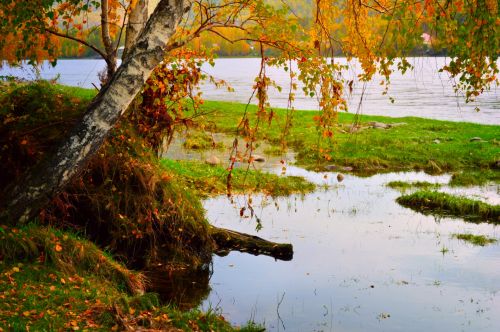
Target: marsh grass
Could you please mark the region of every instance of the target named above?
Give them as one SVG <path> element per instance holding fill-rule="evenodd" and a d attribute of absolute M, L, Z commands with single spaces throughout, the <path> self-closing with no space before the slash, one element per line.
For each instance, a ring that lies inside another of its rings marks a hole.
<path fill-rule="evenodd" d="M 293 176 L 281 176 L 252 169 L 248 170 L 244 169 L 236 168 L 233 172 L 231 184 L 232 193 L 252 193 L 257 192 L 267 194 L 274 197 L 281 196 L 286 196 L 295 193 L 307 193 L 313 191 L 317 186 L 301 177 Z M 175 174 L 180 181 L 187 187 L 195 191 L 202 196 L 223 194 L 227 193 L 227 178 L 229 171 L 223 167 L 210 165 L 197 161 L 176 161 L 168 159 L 164 159 L 160 162 L 166 170 Z"/>
<path fill-rule="evenodd" d="M 413 188 L 424 189 L 438 188 L 442 185 L 441 184 L 428 182 L 424 181 L 409 182 L 401 181 L 392 181 L 388 183 L 385 186 L 402 191 L 405 191 Z"/>
<path fill-rule="evenodd" d="M 452 238 L 455 238 L 472 244 L 478 246 L 484 246 L 498 242 L 498 240 L 497 239 L 488 237 L 484 235 L 475 235 L 467 233 L 464 233 L 460 234 L 452 234 Z"/>
<path fill-rule="evenodd" d="M 465 220 L 475 222 L 481 222 L 500 223 L 500 205 L 491 205 L 481 201 L 469 199 L 464 197 L 433 191 L 424 191 L 415 192 L 411 194 L 402 196 L 397 198 L 397 202 L 402 205 L 424 214 L 430 214 L 440 216 L 447 216 L 463 218 Z"/>
<path fill-rule="evenodd" d="M 500 171 L 495 169 L 485 169 L 481 170 L 465 171 L 462 172 L 454 173 L 449 183 L 450 186 L 458 186 L 462 187 L 471 186 L 480 186 L 485 185 L 491 182 L 494 183 L 500 183 Z"/>

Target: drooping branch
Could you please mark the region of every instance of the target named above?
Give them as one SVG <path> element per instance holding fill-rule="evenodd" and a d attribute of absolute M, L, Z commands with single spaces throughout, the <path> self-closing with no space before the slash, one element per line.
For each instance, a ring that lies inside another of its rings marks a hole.
<path fill-rule="evenodd" d="M 67 34 L 61 33 L 55 30 L 54 30 L 46 28 L 43 30 L 45 31 L 56 36 L 72 40 L 85 46 L 88 47 L 98 54 L 104 59 L 106 59 L 106 54 L 102 51 L 93 45 L 89 43 L 84 40 Z"/>
<path fill-rule="evenodd" d="M 166 41 L 173 35 L 184 13 L 190 9 L 190 2 L 183 0 L 161 0 L 138 39 L 136 43 L 109 82 L 100 92 L 89 106 L 83 118 L 72 131 L 69 137 L 57 150 L 53 156 L 28 173 L 23 184 L 19 184 L 10 190 L 2 206 L 3 210 L 0 214 L 0 221 L 12 224 L 18 222 L 25 222 L 34 217 L 41 207 L 48 203 L 53 196 L 62 190 L 65 185 L 86 166 L 87 161 L 93 156 L 102 144 L 107 134 L 127 108 L 140 90 L 152 71 L 164 58 L 166 47 Z"/>

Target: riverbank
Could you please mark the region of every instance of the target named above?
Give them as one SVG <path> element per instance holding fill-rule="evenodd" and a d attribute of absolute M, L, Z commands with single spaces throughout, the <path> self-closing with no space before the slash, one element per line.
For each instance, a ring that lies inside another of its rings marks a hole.
<path fill-rule="evenodd" d="M 286 140 L 289 147 L 297 152 L 297 164 L 309 169 L 334 171 L 346 169 L 356 174 L 365 175 L 383 172 L 422 170 L 431 174 L 454 173 L 454 183 L 458 185 L 480 185 L 490 181 L 500 184 L 500 145 L 499 126 L 434 120 L 412 117 L 393 118 L 378 116 L 360 116 L 350 113 L 338 113 L 338 127 L 333 134 L 333 140 L 331 144 L 319 139 L 314 120 L 319 113 L 311 111 L 295 111 L 290 133 Z M 212 130 L 235 135 L 235 125 L 242 117 L 245 111 L 246 105 L 237 103 L 206 101 L 203 110 L 207 113 L 206 120 L 212 124 Z M 261 125 L 257 137 L 279 147 L 281 143 L 281 135 L 286 117 L 286 109 L 272 109 L 275 113 L 273 123 Z M 256 110 L 255 105 L 248 105 L 249 115 Z M 331 160 L 326 160 L 321 150 L 329 150 L 328 155 Z"/>
<path fill-rule="evenodd" d="M 286 139 L 287 145 L 297 153 L 296 157 L 298 165 L 311 169 L 333 171 L 346 169 L 358 175 L 366 175 L 384 172 L 420 170 L 433 174 L 453 173 L 450 184 L 459 186 L 480 185 L 490 182 L 500 183 L 500 125 L 487 125 L 463 122 L 454 122 L 412 117 L 395 118 L 391 117 L 362 115 L 342 112 L 338 114 L 338 125 L 333 135 L 333 142 L 330 146 L 323 142 L 318 143 L 319 134 L 316 129 L 314 118 L 320 112 L 304 110 L 296 110 L 294 114 L 289 136 Z M 256 111 L 256 105 L 217 101 L 205 101 L 202 110 L 206 115 L 197 118 L 211 131 L 234 135 L 236 127 L 246 110 L 251 114 Z M 286 152 L 280 149 L 283 129 L 287 113 L 285 109 L 273 108 L 274 118 L 270 125 L 266 124 L 260 126 L 257 137 L 275 146 L 274 153 L 279 154 Z M 65 86 L 58 86 L 62 93 L 68 93 L 89 102 L 95 94 L 96 90 Z M 330 160 L 325 160 L 319 152 L 321 148 L 332 149 L 329 153 Z"/>
<path fill-rule="evenodd" d="M 221 167 L 186 161 L 159 161 L 142 144 L 137 135 L 123 127 L 111 135 L 109 141 L 93 164 L 93 172 L 84 173 L 85 187 L 73 187 L 69 194 L 79 198 L 87 194 L 91 199 L 80 201 L 60 201 L 64 212 L 74 216 L 73 224 L 59 223 L 59 219 L 39 220 L 27 226 L 1 228 L 0 269 L 5 272 L 0 276 L 0 296 L 7 300 L 0 306 L 0 323 L 10 328 L 30 326 L 34 329 L 72 329 L 99 328 L 107 330 L 130 327 L 229 331 L 236 330 L 219 315 L 213 312 L 203 313 L 197 310 L 182 311 L 177 308 L 163 305 L 155 294 L 135 295 L 145 289 L 141 275 L 135 272 L 127 257 L 141 258 L 150 261 L 155 256 L 141 251 L 152 245 L 167 256 L 170 262 L 201 265 L 211 245 L 207 235 L 207 225 L 199 196 L 207 197 L 207 192 L 224 193 L 227 170 Z M 341 148 L 359 142 L 357 136 L 345 131 L 352 122 L 353 116 L 341 114 L 337 136 L 340 140 L 329 162 L 317 158 L 317 136 L 313 120 L 314 113 L 297 111 L 289 142 L 295 151 L 298 164 L 317 169 L 363 174 L 415 168 L 426 165 L 419 155 L 429 138 L 424 136 L 422 146 L 407 153 L 404 144 L 397 143 L 413 130 L 397 131 L 412 123 L 422 136 L 431 131 L 425 126 L 449 128 L 445 132 L 454 139 L 442 141 L 452 145 L 456 139 L 454 133 L 460 126 L 450 128 L 448 123 L 412 118 L 404 119 L 405 124 L 386 128 L 368 127 L 358 132 L 366 150 L 341 152 Z M 56 142 L 95 94 L 95 90 L 43 85 L 32 89 L 19 89 L 9 100 L 3 99 L 2 125 L 18 132 L 9 143 L 12 148 L 1 155 L 28 158 L 20 165 L 25 168 L 48 151 L 47 143 Z M 460 143 L 450 151 L 449 157 L 461 161 L 452 169 L 459 174 L 474 169 L 480 173 L 483 166 L 493 174 L 485 180 L 494 182 L 499 171 L 489 166 L 495 151 L 488 145 L 495 142 L 495 127 L 465 124 L 465 137 L 481 134 L 481 141 L 467 142 L 471 144 L 486 144 L 469 161 L 466 157 L 468 145 Z M 235 170 L 233 186 L 236 192 L 263 192 L 268 195 L 286 195 L 293 192 L 308 192 L 315 187 L 301 178 L 289 179 L 275 175 Z M 206 129 L 232 134 L 245 105 L 219 102 L 205 102 Z M 279 134 L 285 110 L 277 110 L 277 122 L 259 132 L 259 138 L 272 144 L 274 153 L 281 154 Z M 112 229 L 99 228 L 114 236 L 101 238 L 83 228 L 85 224 L 80 214 L 87 218 L 102 218 L 92 226 L 108 225 Z M 4 179 L 12 180 L 20 170 L 11 167 L 13 160 L 7 159 L 2 172 Z M 372 120 L 388 126 L 392 118 L 362 118 L 362 127 Z M 154 220 L 160 216 L 166 220 L 165 224 L 154 224 L 154 231 L 148 228 L 147 215 Z M 376 146 L 385 142 L 386 146 L 396 150 L 386 154 Z M 262 328 L 251 324 L 242 330 L 259 330 Z M 446 164 L 446 158 L 432 160 L 437 165 Z M 376 152 L 382 153 L 374 163 Z M 433 165 L 428 171 L 437 172 Z M 108 240 L 122 238 L 116 243 Z M 408 154 L 406 159 L 397 154 Z M 34 133 L 29 128 L 39 128 Z M 134 248 L 132 253 L 125 248 Z"/>

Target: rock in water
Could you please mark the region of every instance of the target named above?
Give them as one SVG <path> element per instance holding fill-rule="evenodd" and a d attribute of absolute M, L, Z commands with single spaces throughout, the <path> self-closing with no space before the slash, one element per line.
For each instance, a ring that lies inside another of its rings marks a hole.
<path fill-rule="evenodd" d="M 391 127 L 390 125 L 380 122 L 372 121 L 367 123 L 372 127 L 370 128 L 383 129 L 387 129 Z"/>
<path fill-rule="evenodd" d="M 340 173 L 338 173 L 337 178 L 338 182 L 342 182 L 344 179 L 344 175 Z"/>
<path fill-rule="evenodd" d="M 265 162 L 266 160 L 263 156 L 257 155 L 253 155 L 252 157 L 255 162 Z"/>
<path fill-rule="evenodd" d="M 325 169 L 328 171 L 333 171 L 338 169 L 339 167 L 336 165 L 329 165 L 325 166 Z"/>
<path fill-rule="evenodd" d="M 219 165 L 220 163 L 220 159 L 217 157 L 213 155 L 211 156 L 205 160 L 206 163 L 210 165 Z"/>

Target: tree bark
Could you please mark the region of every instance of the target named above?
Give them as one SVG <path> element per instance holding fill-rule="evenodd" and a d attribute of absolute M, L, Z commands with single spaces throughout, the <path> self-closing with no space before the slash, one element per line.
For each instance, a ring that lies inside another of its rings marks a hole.
<path fill-rule="evenodd" d="M 0 214 L 0 223 L 5 222 L 11 224 L 18 222 L 23 223 L 34 217 L 38 211 L 76 175 L 85 167 L 87 162 L 96 152 L 104 141 L 105 137 L 141 89 L 154 68 L 162 61 L 167 50 L 166 43 L 175 31 L 178 24 L 182 20 L 182 15 L 190 9 L 190 2 L 186 0 L 161 0 L 157 6 L 135 44 L 107 85 L 103 88 L 89 106 L 83 118 L 72 131 L 69 137 L 58 149 L 54 155 L 29 172 L 23 184 L 19 184 L 12 189 L 2 204 L 4 209 Z"/>
<path fill-rule="evenodd" d="M 144 27 L 147 21 L 148 17 L 148 0 L 138 0 L 134 7 L 131 9 L 126 30 L 125 43 L 124 48 L 123 57 L 124 59 L 131 48 L 132 48 L 140 32 Z"/>
<path fill-rule="evenodd" d="M 110 34 L 109 27 L 109 6 L 108 0 L 101 0 L 101 36 L 104 46 L 106 55 L 105 59 L 107 66 L 107 73 L 104 83 L 108 82 L 114 74 L 116 70 L 116 51 L 113 44 Z"/>
<path fill-rule="evenodd" d="M 255 255 L 266 255 L 278 259 L 286 261 L 292 260 L 293 256 L 293 248 L 292 244 L 270 242 L 270 241 L 263 239 L 259 237 L 235 231 L 212 226 L 210 229 L 210 233 L 217 246 L 215 253 L 221 256 L 226 256 L 229 252 L 234 250 Z"/>

